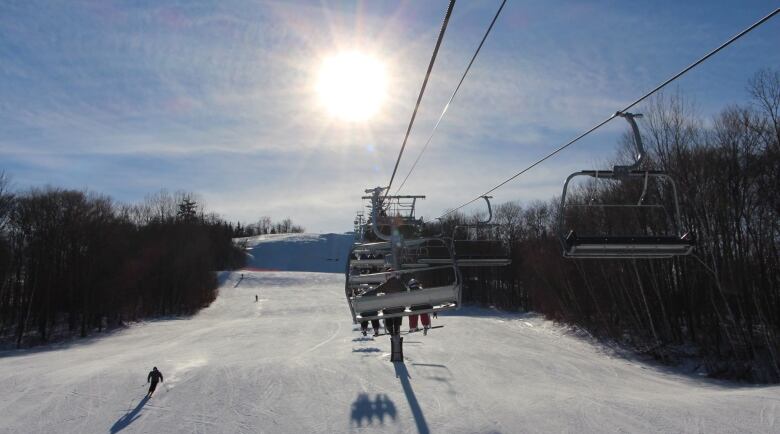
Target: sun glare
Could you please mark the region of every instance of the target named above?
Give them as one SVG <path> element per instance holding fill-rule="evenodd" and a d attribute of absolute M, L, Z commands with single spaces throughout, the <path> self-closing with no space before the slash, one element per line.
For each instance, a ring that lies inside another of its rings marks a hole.
<path fill-rule="evenodd" d="M 340 53 L 325 60 L 320 71 L 318 86 L 318 92 L 322 103 L 332 115 L 348 121 L 361 121 L 369 119 L 377 113 L 385 99 L 386 85 L 386 79 L 384 67 L 378 60 L 370 56 L 357 52 Z"/>

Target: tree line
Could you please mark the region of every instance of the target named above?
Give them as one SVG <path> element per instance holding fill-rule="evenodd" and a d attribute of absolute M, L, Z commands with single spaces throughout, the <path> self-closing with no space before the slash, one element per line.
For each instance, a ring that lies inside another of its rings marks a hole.
<path fill-rule="evenodd" d="M 749 104 L 727 106 L 708 124 L 698 117 L 693 106 L 681 95 L 659 96 L 644 108 L 645 119 L 639 124 L 649 156 L 642 169 L 664 169 L 677 183 L 682 227 L 697 239 L 694 255 L 665 259 L 641 260 L 563 259 L 557 218 L 565 211 L 564 221 L 574 220 L 575 226 L 633 231 L 649 236 L 670 225 L 674 204 L 669 186 L 649 183 L 644 200 L 658 202 L 666 212 L 637 214 L 633 211 L 589 213 L 581 209 L 600 209 L 595 207 L 561 209 L 560 197 L 523 206 L 512 202 L 497 206 L 494 215 L 499 237 L 512 259 L 512 266 L 485 270 L 464 270 L 464 299 L 507 309 L 535 310 L 553 319 L 579 325 L 596 334 L 624 342 L 645 353 L 672 362 L 687 354 L 700 359 L 710 376 L 761 382 L 780 382 L 780 183 L 780 71 L 761 70 L 748 82 Z M 643 187 L 626 183 L 600 183 L 594 180 L 577 187 L 568 195 L 573 203 L 624 203 L 639 198 Z M 475 216 L 454 215 L 442 223 L 446 234 L 456 225 L 479 219 Z M 628 133 L 621 141 L 618 158 L 624 162 L 634 148 Z M 469 273 L 482 273 L 473 280 Z"/>
<path fill-rule="evenodd" d="M 302 226 L 294 224 L 292 220 L 289 217 L 277 222 L 273 222 L 270 216 L 261 216 L 257 222 L 248 224 L 243 227 L 239 222 L 236 227 L 235 236 L 238 237 L 249 237 L 259 235 L 293 233 L 301 233 L 305 232 L 305 228 Z"/>
<path fill-rule="evenodd" d="M 16 193 L 11 191 L 8 177 L 0 172 L 0 336 L 18 347 L 76 334 L 81 336 L 143 318 L 194 313 L 215 299 L 217 284 L 215 271 L 243 267 L 246 254 L 232 242 L 237 228 L 215 215 L 205 213 L 191 194 L 162 192 L 148 197 L 141 204 L 125 205 L 101 194 L 47 187 Z"/>

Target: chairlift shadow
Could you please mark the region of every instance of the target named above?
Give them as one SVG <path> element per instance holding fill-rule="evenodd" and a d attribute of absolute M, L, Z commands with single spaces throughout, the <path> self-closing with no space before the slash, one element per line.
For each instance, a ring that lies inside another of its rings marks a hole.
<path fill-rule="evenodd" d="M 374 347 L 369 347 L 367 348 L 353 348 L 352 351 L 354 353 L 373 353 L 382 352 L 382 350 L 378 348 Z"/>
<path fill-rule="evenodd" d="M 454 317 L 495 318 L 505 320 L 519 320 L 540 318 L 544 317 L 538 313 L 521 311 L 506 311 L 491 307 L 485 307 L 474 305 L 468 305 L 462 307 L 458 310 L 444 312 L 440 312 L 439 316 L 444 318 L 449 317 Z"/>
<path fill-rule="evenodd" d="M 441 368 L 449 370 L 446 365 L 440 364 L 419 363 L 418 363 L 412 363 L 413 366 L 429 367 L 434 368 Z"/>
<path fill-rule="evenodd" d="M 452 384 L 453 374 L 447 366 L 442 364 L 424 363 L 412 363 L 413 366 L 420 368 L 423 372 L 422 374 L 425 379 L 435 381 L 443 384 L 448 388 L 447 392 L 451 395 L 457 395 L 456 391 Z M 426 372 L 429 368 L 431 370 Z"/>
<path fill-rule="evenodd" d="M 390 400 L 386 394 L 376 394 L 373 402 L 367 393 L 360 393 L 351 408 L 351 418 L 352 424 L 357 425 L 358 428 L 362 428 L 364 424 L 369 427 L 374 424 L 375 418 L 380 426 L 385 424 L 385 417 L 394 421 L 397 417 L 397 411 L 394 403 Z"/>

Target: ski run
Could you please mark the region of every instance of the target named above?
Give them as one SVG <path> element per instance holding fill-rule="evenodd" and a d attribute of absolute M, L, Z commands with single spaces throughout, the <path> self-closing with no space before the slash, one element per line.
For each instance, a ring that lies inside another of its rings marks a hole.
<path fill-rule="evenodd" d="M 619 355 L 584 336 L 533 314 L 509 314 L 472 306 L 437 316 L 432 325 L 445 327 L 404 336 L 404 363 L 389 362 L 390 337 L 364 337 L 351 321 L 344 295 L 344 273 L 327 273 L 246 270 L 220 273 L 220 294 L 213 304 L 192 317 L 151 320 L 108 334 L 43 347 L 0 352 L 0 433 L 339 433 L 344 432 L 421 433 L 668 432 L 713 433 L 780 432 L 780 386 L 756 386 L 713 380 Z M 278 240 L 277 251 L 301 248 L 301 241 L 325 247 L 311 267 L 337 266 L 326 243 L 315 237 Z M 156 365 L 165 377 L 152 398 L 145 400 L 147 373 Z M 270 240 L 260 239 L 247 246 L 250 251 Z"/>

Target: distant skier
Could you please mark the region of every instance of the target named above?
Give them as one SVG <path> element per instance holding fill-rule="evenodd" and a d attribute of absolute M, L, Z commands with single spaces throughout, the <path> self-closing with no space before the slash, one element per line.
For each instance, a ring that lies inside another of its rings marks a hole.
<path fill-rule="evenodd" d="M 257 294 L 255 296 L 256 300 L 254 301 L 258 302 L 259 300 L 259 298 Z"/>
<path fill-rule="evenodd" d="M 151 383 L 146 397 L 151 397 L 156 389 L 158 382 L 163 382 L 163 376 L 161 372 L 156 368 L 158 367 L 153 367 L 153 370 L 149 372 L 147 379 L 147 383 Z"/>

